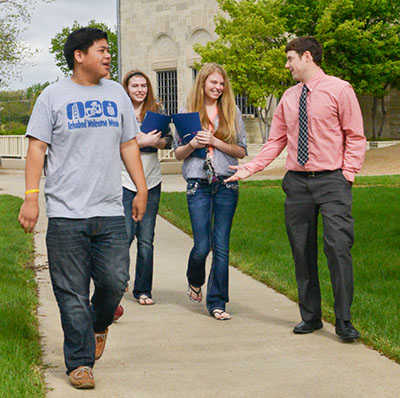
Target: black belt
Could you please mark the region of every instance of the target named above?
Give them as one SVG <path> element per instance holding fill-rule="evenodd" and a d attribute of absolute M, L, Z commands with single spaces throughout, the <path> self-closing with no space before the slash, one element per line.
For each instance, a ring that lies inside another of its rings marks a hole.
<path fill-rule="evenodd" d="M 336 170 L 315 171 L 289 171 L 292 173 L 303 176 L 307 178 L 312 178 L 316 177 L 330 174 L 336 172 L 341 169 L 338 169 Z"/>

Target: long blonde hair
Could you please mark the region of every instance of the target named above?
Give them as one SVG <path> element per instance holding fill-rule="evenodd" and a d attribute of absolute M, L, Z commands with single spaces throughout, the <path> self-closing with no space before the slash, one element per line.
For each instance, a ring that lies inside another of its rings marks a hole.
<path fill-rule="evenodd" d="M 148 76 L 143 72 L 139 70 L 132 70 L 127 72 L 124 77 L 122 85 L 129 97 L 128 87 L 130 79 L 135 76 L 143 77 L 146 81 L 147 87 L 147 94 L 143 104 L 139 118 L 140 122 L 142 122 L 147 111 L 158 112 L 161 105 L 159 101 L 155 98 L 151 82 Z"/>
<path fill-rule="evenodd" d="M 218 128 L 215 132 L 215 136 L 223 141 L 231 144 L 237 142 L 236 121 L 236 105 L 232 89 L 226 71 L 219 65 L 215 63 L 206 63 L 200 70 L 196 78 L 196 81 L 188 96 L 187 107 L 188 112 L 199 112 L 201 122 L 202 126 L 207 128 L 211 122 L 207 114 L 204 101 L 204 90 L 205 82 L 209 75 L 216 72 L 220 73 L 224 79 L 224 89 L 222 95 L 217 99 L 218 119 L 219 119 Z"/>

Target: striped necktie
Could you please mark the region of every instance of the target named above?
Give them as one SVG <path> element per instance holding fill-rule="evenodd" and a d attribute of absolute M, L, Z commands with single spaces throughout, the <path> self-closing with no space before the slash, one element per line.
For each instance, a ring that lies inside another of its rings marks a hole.
<path fill-rule="evenodd" d="M 304 85 L 300 96 L 299 107 L 299 126 L 298 149 L 298 153 L 297 160 L 300 165 L 303 166 L 305 165 L 309 158 L 308 149 L 308 127 L 307 104 L 307 94 L 309 90 L 307 86 Z"/>

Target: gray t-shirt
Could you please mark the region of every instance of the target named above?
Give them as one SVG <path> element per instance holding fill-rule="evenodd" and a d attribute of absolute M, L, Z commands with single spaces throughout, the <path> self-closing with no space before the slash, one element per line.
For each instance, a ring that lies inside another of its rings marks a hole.
<path fill-rule="evenodd" d="M 120 156 L 120 144 L 131 140 L 139 130 L 134 114 L 132 105 L 126 93 L 118 83 L 103 78 L 96 86 L 86 86 L 78 85 L 69 78 L 47 87 L 37 99 L 27 129 L 26 136 L 34 137 L 48 144 L 48 165 L 45 189 L 47 217 L 86 218 L 100 216 L 119 216 L 124 214 L 122 203 L 122 190 Z"/>
<path fill-rule="evenodd" d="M 217 176 L 221 176 L 225 177 L 234 174 L 234 170 L 230 169 L 228 165 L 238 165 L 238 160 L 235 158 L 215 148 L 214 147 L 212 158 L 212 163 Z M 189 156 L 183 161 L 182 172 L 184 179 L 194 178 L 207 179 L 206 173 L 203 168 L 204 163 L 204 159 L 193 156 Z M 247 155 L 246 135 L 244 123 L 239 108 L 236 108 L 237 144 L 245 149 Z M 177 133 L 174 134 L 174 149 L 181 145 L 179 137 Z M 214 126 L 215 132 L 218 128 L 218 115 L 214 120 Z M 180 112 L 187 112 L 183 108 Z"/>

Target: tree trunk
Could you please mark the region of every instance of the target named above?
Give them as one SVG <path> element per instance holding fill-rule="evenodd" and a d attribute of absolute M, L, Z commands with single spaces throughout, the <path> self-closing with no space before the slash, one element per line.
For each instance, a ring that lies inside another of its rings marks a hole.
<path fill-rule="evenodd" d="M 376 116 L 377 104 L 378 98 L 374 96 L 373 99 L 373 105 L 371 109 L 372 123 L 372 139 L 375 140 L 376 138 Z"/>
<path fill-rule="evenodd" d="M 270 126 L 270 124 L 268 120 L 268 115 L 272 105 L 273 97 L 274 96 L 270 95 L 267 102 L 267 106 L 262 108 L 263 107 L 258 107 L 257 110 L 258 121 L 259 123 L 262 141 L 262 144 L 266 142 L 269 136 Z"/>
<path fill-rule="evenodd" d="M 378 133 L 378 136 L 381 137 L 383 132 L 384 125 L 386 120 L 386 116 L 387 114 L 384 101 L 384 97 L 383 97 L 379 100 L 381 100 L 381 106 L 382 116 L 380 126 Z"/>
<path fill-rule="evenodd" d="M 258 107 L 257 108 L 257 117 L 259 125 L 261 136 L 262 143 L 265 143 L 267 135 L 268 135 L 269 131 L 269 127 L 267 123 L 267 119 L 265 118 L 266 108 Z"/>

